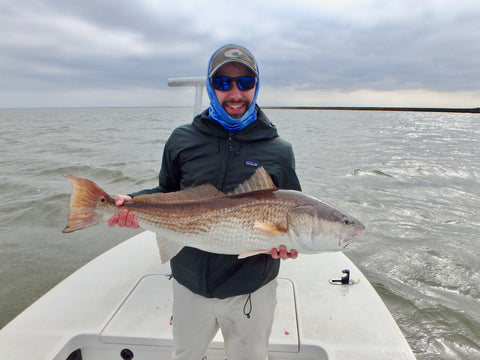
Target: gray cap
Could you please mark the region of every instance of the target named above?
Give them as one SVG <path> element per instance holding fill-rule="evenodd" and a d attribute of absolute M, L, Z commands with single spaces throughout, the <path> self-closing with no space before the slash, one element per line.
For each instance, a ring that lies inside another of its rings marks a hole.
<path fill-rule="evenodd" d="M 219 49 L 213 54 L 211 58 L 210 63 L 209 77 L 212 77 L 219 68 L 224 65 L 228 63 L 235 62 L 241 63 L 248 67 L 257 77 L 258 75 L 256 61 L 254 57 L 249 50 L 241 46 L 233 44 L 229 44 L 224 46 Z"/>

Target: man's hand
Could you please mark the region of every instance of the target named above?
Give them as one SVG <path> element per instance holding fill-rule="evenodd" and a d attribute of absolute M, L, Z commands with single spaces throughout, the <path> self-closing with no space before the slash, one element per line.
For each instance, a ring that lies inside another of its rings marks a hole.
<path fill-rule="evenodd" d="M 287 253 L 287 249 L 286 246 L 280 244 L 279 249 L 273 248 L 271 251 L 271 255 L 274 259 L 278 259 L 279 258 L 283 260 L 285 260 L 289 258 L 294 259 L 298 258 L 298 253 L 295 249 L 291 249 L 291 251 Z"/>
<path fill-rule="evenodd" d="M 133 229 L 139 228 L 138 221 L 135 219 L 134 214 L 127 209 L 123 209 L 119 214 L 115 215 L 108 220 L 108 224 L 111 228 L 117 224 L 120 228 L 121 227 L 135 228 Z M 117 195 L 115 198 L 115 206 L 122 206 L 126 202 L 130 202 L 134 199 L 127 195 Z"/>

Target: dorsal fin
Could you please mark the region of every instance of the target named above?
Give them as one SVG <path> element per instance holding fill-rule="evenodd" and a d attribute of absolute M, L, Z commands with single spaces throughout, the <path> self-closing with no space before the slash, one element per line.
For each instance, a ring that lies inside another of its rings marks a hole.
<path fill-rule="evenodd" d="M 136 203 L 180 203 L 198 201 L 221 197 L 225 197 L 225 194 L 217 189 L 211 184 L 206 184 L 204 185 L 200 185 L 192 188 L 174 192 L 166 193 L 158 193 L 139 195 L 134 197 L 133 200 Z"/>
<path fill-rule="evenodd" d="M 259 167 L 252 176 L 241 184 L 231 193 L 228 195 L 235 195 L 244 193 L 249 192 L 263 190 L 271 190 L 276 189 L 276 187 L 272 180 L 270 176 L 263 167 Z"/>
<path fill-rule="evenodd" d="M 188 189 L 167 193 L 158 193 L 139 195 L 134 197 L 133 200 L 136 203 L 181 203 L 205 200 L 227 196 L 210 184 L 204 184 Z M 232 192 L 227 195 L 235 195 L 255 191 L 277 189 L 270 176 L 263 167 L 259 167 L 252 176 L 241 184 Z"/>

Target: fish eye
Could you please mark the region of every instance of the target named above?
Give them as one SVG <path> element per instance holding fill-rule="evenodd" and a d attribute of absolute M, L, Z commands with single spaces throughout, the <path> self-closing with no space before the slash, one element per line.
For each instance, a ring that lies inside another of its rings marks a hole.
<path fill-rule="evenodd" d="M 350 219 L 346 218 L 345 217 L 342 221 L 342 224 L 347 225 L 351 225 L 352 223 L 352 221 Z"/>
<path fill-rule="evenodd" d="M 100 200 L 102 202 L 106 202 L 106 200 L 103 196 Z"/>

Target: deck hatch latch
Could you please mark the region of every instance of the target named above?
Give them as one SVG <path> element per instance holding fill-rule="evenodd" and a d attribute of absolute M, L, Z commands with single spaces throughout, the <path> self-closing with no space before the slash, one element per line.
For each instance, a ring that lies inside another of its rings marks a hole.
<path fill-rule="evenodd" d="M 330 284 L 335 285 L 351 285 L 356 284 L 361 280 L 351 280 L 350 277 L 350 271 L 349 269 L 345 269 L 341 271 L 346 275 L 343 276 L 339 279 L 331 279 L 329 280 Z"/>

